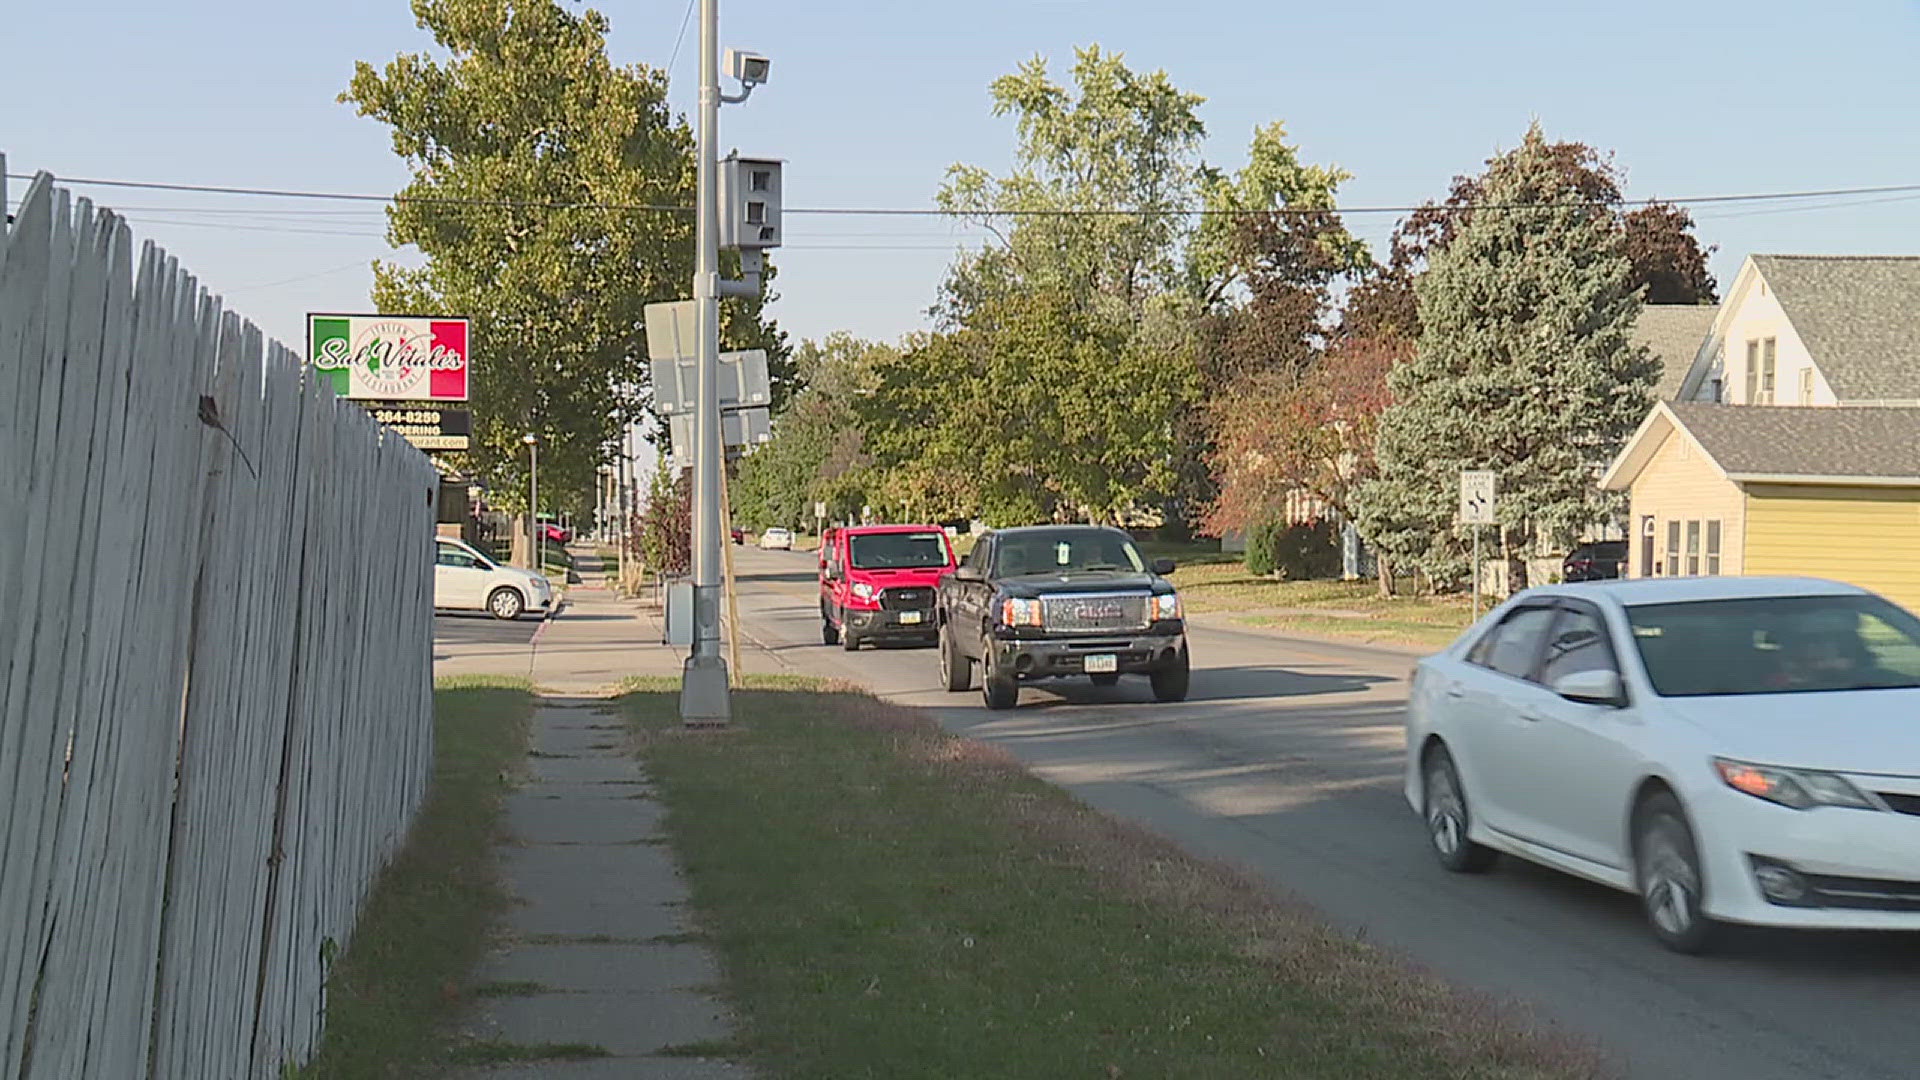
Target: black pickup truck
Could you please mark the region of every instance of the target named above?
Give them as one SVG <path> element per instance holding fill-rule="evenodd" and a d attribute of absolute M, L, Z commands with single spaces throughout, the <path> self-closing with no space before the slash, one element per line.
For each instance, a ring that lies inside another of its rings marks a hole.
<path fill-rule="evenodd" d="M 986 707 L 998 710 L 1015 706 L 1020 683 L 1053 678 L 1087 676 L 1097 685 L 1113 685 L 1122 674 L 1147 674 L 1157 701 L 1184 701 L 1189 687 L 1189 659 L 1181 601 L 1165 576 L 1174 570 L 1170 560 L 1145 561 L 1127 533 L 1107 527 L 1069 525 L 1004 529 L 983 536 L 963 564 L 939 584 L 936 608 L 942 680 L 951 693 L 969 690 L 978 662 Z"/>

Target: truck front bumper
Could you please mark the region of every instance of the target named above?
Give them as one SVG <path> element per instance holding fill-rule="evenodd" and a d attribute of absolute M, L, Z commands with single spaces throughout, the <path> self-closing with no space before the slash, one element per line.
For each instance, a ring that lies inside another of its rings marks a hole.
<path fill-rule="evenodd" d="M 1009 639 L 1002 638 L 994 640 L 996 666 L 1024 681 L 1095 674 L 1149 674 L 1175 663 L 1185 648 L 1184 632 L 1150 632 L 1122 637 L 1112 636 Z M 1104 658 L 1111 658 L 1111 667 L 1106 666 Z"/>
<path fill-rule="evenodd" d="M 863 610 L 850 608 L 843 611 L 843 632 L 848 632 L 865 641 L 905 641 L 928 642 L 937 639 L 938 629 L 932 609 L 902 610 Z"/>

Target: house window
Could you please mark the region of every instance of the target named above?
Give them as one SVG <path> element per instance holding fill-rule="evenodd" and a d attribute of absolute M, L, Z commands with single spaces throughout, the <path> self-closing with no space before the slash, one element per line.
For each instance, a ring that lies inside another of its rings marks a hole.
<path fill-rule="evenodd" d="M 1654 551 L 1656 540 L 1656 529 L 1655 520 L 1650 514 L 1642 517 L 1641 531 L 1639 548 L 1640 560 L 1639 577 L 1646 578 L 1654 576 Z"/>
<path fill-rule="evenodd" d="M 1682 523 L 1676 520 L 1667 522 L 1667 538 L 1665 568 L 1665 576 L 1680 576 L 1681 534 Z"/>
<path fill-rule="evenodd" d="M 1719 377 L 1715 377 L 1710 382 L 1710 395 L 1709 400 L 1715 403 L 1724 403 L 1724 394 L 1723 379 Z"/>
<path fill-rule="evenodd" d="M 1813 403 L 1813 390 L 1814 384 L 1812 367 L 1808 367 L 1800 369 L 1799 382 L 1799 403 L 1805 405 Z"/>
<path fill-rule="evenodd" d="M 1686 576 L 1698 576 L 1700 572 L 1701 560 L 1702 523 L 1697 520 L 1686 522 Z"/>
<path fill-rule="evenodd" d="M 1776 350 L 1776 338 L 1768 337 L 1762 343 L 1762 354 L 1760 400 L 1761 404 L 1773 404 L 1775 400 Z"/>
<path fill-rule="evenodd" d="M 1706 524 L 1706 574 L 1718 576 L 1721 572 L 1721 551 L 1722 523 L 1718 520 L 1708 520 Z"/>
<path fill-rule="evenodd" d="M 1759 343 L 1757 339 L 1746 341 L 1745 394 L 1743 404 L 1756 404 L 1759 400 Z"/>

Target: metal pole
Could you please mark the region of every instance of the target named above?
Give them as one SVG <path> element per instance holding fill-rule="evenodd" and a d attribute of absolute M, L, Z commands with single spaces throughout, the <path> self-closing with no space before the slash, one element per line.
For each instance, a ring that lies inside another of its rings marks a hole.
<path fill-rule="evenodd" d="M 538 446 L 537 441 L 530 444 L 531 463 L 530 468 L 530 519 L 534 542 L 534 569 L 536 573 L 544 574 L 544 531 L 539 523 L 538 506 L 537 460 Z"/>
<path fill-rule="evenodd" d="M 718 43 L 718 0 L 701 0 L 699 107 L 697 127 L 697 216 L 694 291 L 698 365 L 692 534 L 694 585 L 694 632 L 692 649 L 684 668 L 680 708 L 683 724 L 724 725 L 731 719 L 728 670 L 719 643 L 722 539 L 720 534 L 722 449 L 718 389 L 719 317 L 717 167 L 718 114 L 720 102 Z"/>
<path fill-rule="evenodd" d="M 729 537 L 723 547 L 724 557 L 725 589 L 727 600 L 728 653 L 733 677 L 735 681 L 743 677 L 738 648 L 740 635 L 736 584 L 731 538 L 730 482 L 723 472 L 721 483 L 721 501 L 723 524 Z"/>
<path fill-rule="evenodd" d="M 1472 573 L 1473 581 L 1472 622 L 1477 622 L 1478 617 L 1480 590 L 1481 560 L 1480 534 L 1477 524 L 1470 526 L 1473 536 L 1473 564 Z"/>

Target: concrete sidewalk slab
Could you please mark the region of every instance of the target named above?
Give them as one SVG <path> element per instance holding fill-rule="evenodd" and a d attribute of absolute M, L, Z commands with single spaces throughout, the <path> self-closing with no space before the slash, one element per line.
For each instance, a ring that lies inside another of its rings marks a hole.
<path fill-rule="evenodd" d="M 595 586 L 600 574 L 595 558 L 579 558 L 584 585 L 569 591 L 569 603 L 532 646 L 532 677 L 546 696 L 534 719 L 526 783 L 506 799 L 507 840 L 498 852 L 505 885 L 516 901 L 506 916 L 507 939 L 476 973 L 477 983 L 515 992 L 484 998 L 462 1026 L 469 1038 L 526 1045 L 569 1044 L 600 1049 L 610 1056 L 578 1060 L 541 1060 L 466 1071 L 465 1080 L 744 1080 L 752 1071 L 724 1060 L 683 1055 L 699 1044 L 725 1043 L 733 1023 L 716 993 L 721 973 L 715 957 L 697 939 L 686 887 L 662 831 L 665 812 L 634 756 L 626 726 L 603 695 L 630 675 L 679 676 L 682 655 L 659 644 L 658 629 L 632 605 Z"/>

